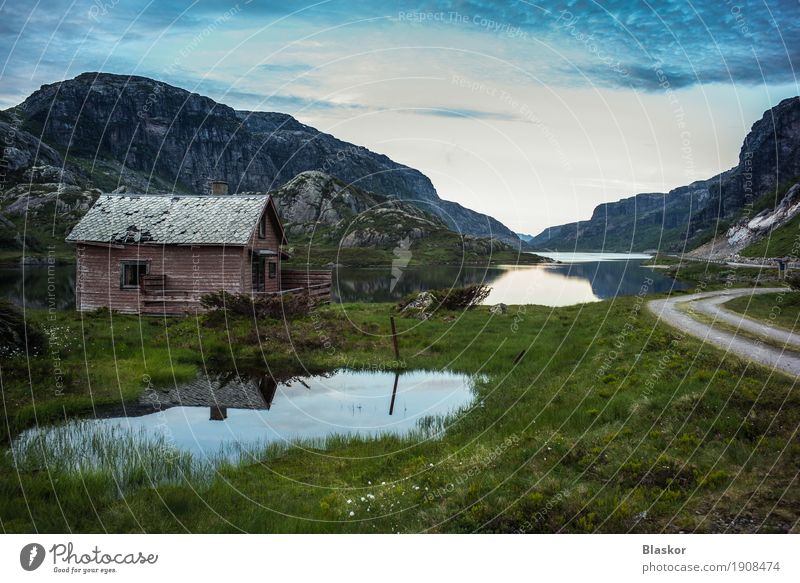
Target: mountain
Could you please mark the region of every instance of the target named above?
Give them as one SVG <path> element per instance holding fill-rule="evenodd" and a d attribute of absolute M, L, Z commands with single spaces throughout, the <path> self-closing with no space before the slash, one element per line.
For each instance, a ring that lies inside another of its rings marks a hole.
<path fill-rule="evenodd" d="M 777 207 L 790 186 L 800 178 L 800 97 L 791 97 L 765 112 L 762 118 L 755 123 L 746 137 L 740 151 L 738 164 L 729 170 L 711 178 L 674 189 L 667 193 L 646 193 L 597 206 L 589 220 L 551 227 L 536 236 L 527 245 L 536 249 L 631 251 L 636 250 L 688 251 L 707 243 L 740 222 L 749 220 L 754 212 Z"/>
<path fill-rule="evenodd" d="M 18 143 L 21 136 L 39 137 L 46 146 L 44 161 L 29 147 L 28 165 L 57 165 L 57 155 L 67 156 L 66 167 L 78 177 L 85 176 L 97 187 L 108 191 L 125 184 L 134 190 L 192 192 L 204 192 L 210 179 L 227 180 L 234 192 L 274 190 L 304 171 L 318 170 L 364 190 L 411 202 L 422 210 L 438 216 L 454 231 L 476 236 L 496 238 L 519 245 L 516 235 L 496 219 L 440 198 L 426 175 L 363 147 L 348 143 L 303 124 L 284 113 L 239 111 L 203 96 L 149 78 L 86 72 L 73 79 L 42 86 L 18 106 L 5 112 L 6 123 L 16 124 Z M 25 171 L 25 155 L 16 156 L 18 170 Z M 18 152 L 27 152 L 24 145 L 16 144 Z"/>
<path fill-rule="evenodd" d="M 334 263 L 349 265 L 391 266 L 402 260 L 404 265 L 443 264 L 538 263 L 545 259 L 530 253 L 520 254 L 516 247 L 494 239 L 456 234 L 440 217 L 409 202 L 368 191 L 319 171 L 307 171 L 299 174 L 272 193 L 292 247 L 290 252 L 296 261 L 310 261 L 317 264 Z"/>
<path fill-rule="evenodd" d="M 426 212 L 411 203 L 366 191 L 327 174 L 317 171 L 308 171 L 299 174 L 287 183 L 272 193 L 288 234 L 296 240 L 301 239 L 315 240 L 345 247 L 384 247 L 397 244 L 400 239 L 417 240 L 436 231 L 449 229 L 438 216 Z"/>

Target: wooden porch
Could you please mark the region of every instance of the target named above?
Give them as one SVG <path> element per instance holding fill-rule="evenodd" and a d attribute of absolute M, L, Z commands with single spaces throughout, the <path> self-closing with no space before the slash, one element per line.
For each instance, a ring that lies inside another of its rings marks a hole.
<path fill-rule="evenodd" d="M 174 288 L 170 286 L 170 277 L 166 274 L 147 274 L 140 277 L 140 312 L 144 314 L 173 315 L 202 311 L 200 297 L 205 293 L 183 288 Z M 330 302 L 332 274 L 330 270 L 280 270 L 280 291 L 270 292 L 252 292 L 253 297 L 279 296 L 290 294 L 307 293 L 314 303 L 323 304 Z"/>
<path fill-rule="evenodd" d="M 291 293 L 302 293 L 307 292 L 311 298 L 318 303 L 329 303 L 331 298 L 331 292 L 332 272 L 329 270 L 292 270 L 282 269 L 280 275 L 280 285 L 281 291 L 272 293 L 279 295 Z"/>

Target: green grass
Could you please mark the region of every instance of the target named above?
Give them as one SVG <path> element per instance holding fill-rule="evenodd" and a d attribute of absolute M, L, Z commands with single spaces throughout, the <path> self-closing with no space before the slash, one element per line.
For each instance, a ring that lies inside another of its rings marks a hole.
<path fill-rule="evenodd" d="M 7 455 L 0 462 L 0 523 L 6 532 L 241 532 L 596 532 L 654 532 L 742 530 L 785 531 L 795 528 L 800 514 L 800 494 L 794 484 L 800 451 L 795 432 L 800 422 L 800 399 L 790 379 L 772 375 L 709 348 L 655 321 L 634 297 L 564 308 L 511 307 L 507 314 L 492 317 L 484 307 L 464 313 L 442 313 L 427 321 L 397 318 L 401 355 L 406 367 L 481 373 L 475 406 L 445 421 L 446 433 L 440 438 L 332 439 L 324 446 L 263 451 L 259 463 L 216 467 L 214 476 L 177 478 L 148 454 L 140 465 L 128 454 L 125 491 L 116 488 L 111 467 L 84 474 L 29 454 L 16 469 Z M 72 330 L 62 352 L 68 379 L 63 397 L 52 394 L 49 357 L 31 358 L 31 384 L 25 361 L 2 362 L 3 398 L 12 427 L 17 431 L 32 420 L 34 395 L 37 414 L 80 410 L 74 403 L 88 403 L 90 395 L 103 404 L 137 397 L 145 373 L 163 380 L 187 378 L 200 366 L 272 367 L 279 370 L 339 366 L 346 360 L 368 367 L 395 360 L 388 332 L 391 306 L 358 304 L 329 307 L 287 326 L 280 322 L 221 321 L 215 318 L 153 319 L 113 316 L 115 360 L 109 347 L 112 320 L 107 313 L 87 318 L 82 335 L 78 315 L 62 314 L 60 324 Z"/>
<path fill-rule="evenodd" d="M 641 265 L 668 266 L 662 271 L 673 277 L 684 281 L 698 283 L 702 282 L 702 289 L 696 289 L 686 290 L 686 294 L 716 289 L 733 285 L 745 286 L 750 285 L 774 285 L 777 281 L 777 270 L 770 268 L 730 266 L 725 264 L 681 258 L 673 255 L 656 255 Z"/>
<path fill-rule="evenodd" d="M 736 298 L 724 304 L 725 308 L 741 313 L 760 322 L 777 326 L 790 330 L 795 330 L 798 326 L 798 317 L 800 317 L 800 294 L 786 291 L 788 293 L 763 294 L 747 297 Z"/>

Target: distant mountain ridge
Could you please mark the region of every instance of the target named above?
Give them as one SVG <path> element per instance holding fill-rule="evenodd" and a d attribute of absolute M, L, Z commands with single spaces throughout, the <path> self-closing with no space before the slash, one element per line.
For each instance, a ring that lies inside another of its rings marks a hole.
<path fill-rule="evenodd" d="M 667 193 L 645 193 L 597 206 L 589 220 L 555 226 L 544 230 L 526 244 L 531 248 L 541 250 L 571 250 L 642 251 L 646 250 L 689 251 L 724 233 L 732 224 L 767 206 L 776 207 L 788 189 L 800 176 L 800 96 L 784 100 L 766 112 L 752 127 L 741 147 L 738 164 L 729 170 L 711 178 L 674 189 Z"/>
<path fill-rule="evenodd" d="M 513 232 L 496 219 L 466 208 L 455 202 L 441 200 L 430 180 L 423 173 L 360 146 L 343 141 L 305 125 L 284 113 L 239 111 L 200 95 L 149 78 L 86 72 L 73 79 L 42 86 L 17 107 L 5 112 L 6 122 L 15 117 L 23 122 L 18 135 L 24 130 L 34 137 L 40 137 L 47 149 L 69 154 L 66 168 L 98 178 L 107 177 L 133 189 L 203 192 L 210 178 L 228 181 L 233 191 L 269 191 L 280 187 L 302 172 L 313 170 L 324 172 L 365 190 L 408 201 L 440 217 L 452 230 L 480 237 L 494 237 L 518 246 L 519 240 Z"/>

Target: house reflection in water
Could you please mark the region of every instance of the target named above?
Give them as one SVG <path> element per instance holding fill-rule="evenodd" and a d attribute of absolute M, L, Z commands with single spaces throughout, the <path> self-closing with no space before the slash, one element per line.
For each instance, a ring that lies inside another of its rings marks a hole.
<path fill-rule="evenodd" d="M 231 374 L 197 378 L 191 381 L 169 390 L 151 390 L 145 393 L 140 400 L 142 404 L 150 406 L 157 410 L 180 406 L 201 407 L 208 406 L 210 411 L 209 421 L 225 421 L 228 417 L 228 409 L 270 410 L 272 406 L 279 384 L 271 374 L 251 377 L 243 377 L 231 372 Z M 400 374 L 395 372 L 388 412 L 393 416 Z M 312 389 L 302 378 L 294 378 L 283 383 L 291 387 L 291 382 L 297 381 L 307 389 Z"/>
<path fill-rule="evenodd" d="M 180 406 L 200 407 L 207 406 L 210 410 L 209 420 L 220 421 L 228 419 L 228 409 L 270 410 L 277 391 L 278 383 L 270 374 L 254 377 L 243 377 L 231 372 L 231 374 L 205 377 L 200 377 L 169 390 L 151 390 L 145 393 L 141 399 L 142 404 L 149 405 L 156 409 L 164 409 Z"/>
<path fill-rule="evenodd" d="M 447 371 L 413 370 L 400 372 L 339 369 L 325 374 L 310 374 L 285 380 L 262 373 L 251 377 L 238 374 L 204 375 L 167 390 L 149 390 L 136 406 L 126 407 L 124 416 L 97 418 L 90 421 L 91 431 L 76 435 L 73 429 L 58 427 L 51 431 L 65 431 L 70 440 L 91 440 L 102 431 L 114 436 L 123 431 L 147 438 L 167 439 L 174 448 L 202 458 L 221 456 L 236 461 L 272 443 L 293 444 L 301 440 L 314 440 L 315 445 L 323 447 L 331 435 L 358 435 L 363 437 L 400 436 L 419 430 L 432 437 L 439 435 L 449 415 L 471 403 L 474 398 L 474 379 L 468 375 Z"/>

